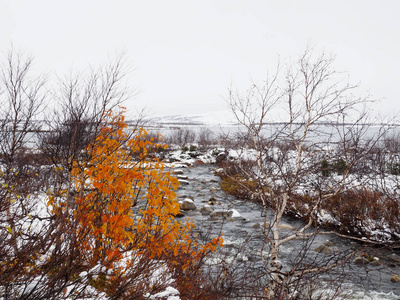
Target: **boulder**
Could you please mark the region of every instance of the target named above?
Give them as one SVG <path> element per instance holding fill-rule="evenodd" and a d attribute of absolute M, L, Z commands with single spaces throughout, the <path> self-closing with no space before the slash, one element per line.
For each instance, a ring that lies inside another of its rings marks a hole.
<path fill-rule="evenodd" d="M 322 244 L 314 249 L 314 251 L 326 254 L 332 254 L 339 253 L 341 252 L 339 248 L 335 246 L 334 247 L 334 243 L 330 241 L 327 241 Z"/>
<path fill-rule="evenodd" d="M 200 211 L 203 215 L 207 215 L 211 214 L 214 210 L 215 209 L 211 206 L 206 204 L 206 205 L 203 206 L 200 210 Z"/>
<path fill-rule="evenodd" d="M 235 243 L 227 239 L 224 239 L 223 246 L 227 248 L 233 248 L 235 245 Z"/>
<path fill-rule="evenodd" d="M 174 171 L 173 169 L 173 173 L 176 175 L 180 175 L 184 174 L 183 170 L 179 169 L 175 169 Z"/>
<path fill-rule="evenodd" d="M 191 183 L 187 180 L 181 179 L 178 179 L 178 180 L 181 185 L 186 184 L 184 185 L 188 185 Z"/>
<path fill-rule="evenodd" d="M 221 218 L 227 218 L 231 215 L 227 212 L 229 211 L 223 210 L 214 210 L 210 215 L 210 217 L 213 221 L 214 220 Z"/>
<path fill-rule="evenodd" d="M 172 167 L 177 168 L 188 168 L 188 165 L 183 163 L 173 163 Z"/>
<path fill-rule="evenodd" d="M 236 220 L 241 217 L 240 213 L 236 210 L 235 209 L 231 209 L 229 210 L 215 210 L 210 214 L 210 218 L 213 220 L 215 220 L 221 218 L 222 218 L 228 221 L 232 221 Z"/>
<path fill-rule="evenodd" d="M 237 219 L 242 217 L 238 211 L 234 209 L 230 209 L 229 211 L 228 209 L 229 217 L 232 219 Z"/>
<path fill-rule="evenodd" d="M 188 198 L 184 199 L 184 200 L 180 202 L 180 209 L 183 210 L 196 210 L 197 207 L 196 206 L 193 201 L 194 200 L 192 200 Z"/>
<path fill-rule="evenodd" d="M 216 157 L 216 163 L 218 164 L 227 159 L 227 154 L 224 152 L 220 152 Z"/>
<path fill-rule="evenodd" d="M 237 261 L 242 262 L 244 262 L 249 261 L 249 257 L 244 254 L 240 253 L 236 256 Z"/>
<path fill-rule="evenodd" d="M 180 218 L 185 217 L 185 214 L 181 212 L 180 212 L 174 216 L 176 217 L 174 218 Z"/>

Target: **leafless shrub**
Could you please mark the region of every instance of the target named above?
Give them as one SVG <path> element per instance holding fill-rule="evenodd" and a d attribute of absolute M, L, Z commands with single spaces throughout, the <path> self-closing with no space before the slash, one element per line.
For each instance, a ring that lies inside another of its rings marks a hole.
<path fill-rule="evenodd" d="M 171 145 L 175 145 L 182 148 L 187 147 L 188 147 L 195 142 L 196 138 L 196 134 L 193 130 L 186 128 L 178 128 L 171 133 L 171 135 L 166 138 L 167 143 Z"/>
<path fill-rule="evenodd" d="M 216 144 L 213 138 L 214 134 L 213 133 L 210 129 L 206 128 L 202 128 L 198 134 L 198 141 L 199 150 L 204 150 L 202 151 L 209 149 L 210 147 L 211 146 Z"/>

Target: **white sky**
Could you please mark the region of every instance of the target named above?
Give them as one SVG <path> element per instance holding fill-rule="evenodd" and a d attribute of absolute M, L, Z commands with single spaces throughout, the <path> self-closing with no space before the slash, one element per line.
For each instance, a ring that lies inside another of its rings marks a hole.
<path fill-rule="evenodd" d="M 126 104 L 130 110 L 147 106 L 152 115 L 193 114 L 226 109 L 225 99 L 229 85 L 244 89 L 249 86 L 251 78 L 257 81 L 261 80 L 268 70 L 274 67 L 279 56 L 283 60 L 295 58 L 310 44 L 336 55 L 336 69 L 348 72 L 353 82 L 361 82 L 363 88 L 377 98 L 383 98 L 380 107 L 383 113 L 393 112 L 399 106 L 400 84 L 400 0 L 375 1 L 363 0 L 194 0 L 67 0 L 0 0 L 0 51 L 4 52 L 12 47 L 34 56 L 36 66 L 44 72 L 55 72 L 61 75 L 83 66 L 107 62 L 109 57 L 124 51 L 134 69 L 128 82 L 142 91 Z"/>

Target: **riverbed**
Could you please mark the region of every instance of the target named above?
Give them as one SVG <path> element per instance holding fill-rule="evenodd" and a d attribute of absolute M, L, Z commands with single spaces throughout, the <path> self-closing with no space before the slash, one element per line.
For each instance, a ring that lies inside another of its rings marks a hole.
<path fill-rule="evenodd" d="M 259 269 L 262 265 L 261 255 L 268 256 L 268 249 L 266 248 L 261 252 L 263 241 L 263 237 L 261 229 L 264 219 L 261 206 L 251 202 L 238 199 L 223 192 L 219 186 L 220 178 L 214 174 L 216 166 L 212 164 L 200 164 L 189 167 L 183 167 L 186 165 L 177 165 L 181 171 L 179 177 L 182 182 L 177 192 L 178 200 L 182 201 L 188 198 L 192 199 L 196 207 L 196 210 L 186 210 L 183 218 L 190 218 L 201 232 L 207 232 L 215 235 L 222 231 L 224 240 L 224 251 L 235 253 L 240 249 L 240 255 L 231 255 L 242 264 L 251 264 Z M 381 299 L 400 300 L 400 282 L 395 283 L 390 280 L 392 275 L 400 273 L 400 263 L 393 259 L 397 254 L 388 249 L 377 247 L 366 247 L 357 242 L 339 237 L 335 235 L 317 234 L 311 242 L 298 239 L 286 244 L 282 245 L 279 256 L 284 266 L 289 268 L 300 259 L 304 252 L 304 248 L 308 247 L 305 256 L 301 258 L 301 262 L 325 263 L 338 257 L 344 257 L 354 250 L 359 250 L 366 255 L 377 257 L 380 261 L 380 265 L 375 266 L 368 264 L 356 264 L 352 258 L 349 263 L 326 275 L 320 277 L 321 285 L 326 293 L 332 286 L 332 276 L 336 278 L 342 289 L 348 292 L 347 299 Z M 283 225 L 282 234 L 291 234 L 293 228 L 298 228 L 303 225 L 301 221 L 286 217 L 282 221 Z M 209 207 L 214 211 L 227 211 L 233 209 L 235 213 L 235 218 L 215 218 L 211 212 L 201 211 L 204 206 Z M 315 248 L 328 243 L 334 249 L 332 253 L 316 252 Z"/>

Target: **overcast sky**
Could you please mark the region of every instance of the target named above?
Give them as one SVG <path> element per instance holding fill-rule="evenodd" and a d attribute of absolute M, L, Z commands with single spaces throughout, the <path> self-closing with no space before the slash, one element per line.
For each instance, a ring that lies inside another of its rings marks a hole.
<path fill-rule="evenodd" d="M 35 57 L 36 67 L 45 72 L 67 73 L 74 69 L 105 62 L 117 53 L 125 52 L 133 71 L 129 76 L 129 84 L 139 89 L 140 93 L 126 104 L 130 110 L 147 106 L 152 115 L 194 114 L 212 111 L 226 110 L 227 88 L 232 85 L 244 90 L 252 79 L 259 82 L 273 66 L 279 58 L 284 61 L 295 58 L 310 44 L 336 56 L 336 69 L 348 72 L 353 82 L 361 82 L 364 91 L 369 91 L 374 97 L 383 99 L 380 107 L 383 113 L 391 112 L 399 107 L 400 83 L 400 0 L 373 1 L 367 0 L 275 0 L 119 0 L 0 0 L 0 46 L 2 53 L 12 46 Z"/>

